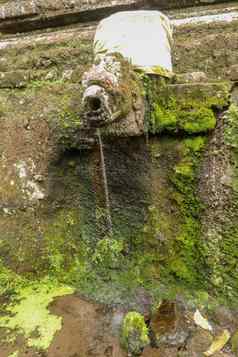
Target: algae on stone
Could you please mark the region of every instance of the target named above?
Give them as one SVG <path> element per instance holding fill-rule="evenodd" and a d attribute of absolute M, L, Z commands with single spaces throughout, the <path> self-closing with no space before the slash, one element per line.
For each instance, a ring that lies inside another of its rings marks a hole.
<path fill-rule="evenodd" d="M 73 293 L 73 289 L 67 286 L 60 286 L 51 281 L 45 280 L 41 282 L 36 282 L 20 289 L 17 296 L 19 300 L 14 301 L 6 307 L 6 315 L 0 316 L 0 327 L 8 329 L 14 336 L 22 334 L 26 338 L 27 346 L 42 350 L 47 350 L 54 337 L 55 333 L 61 329 L 62 321 L 60 317 L 50 314 L 48 307 L 55 297 L 61 296 Z"/>

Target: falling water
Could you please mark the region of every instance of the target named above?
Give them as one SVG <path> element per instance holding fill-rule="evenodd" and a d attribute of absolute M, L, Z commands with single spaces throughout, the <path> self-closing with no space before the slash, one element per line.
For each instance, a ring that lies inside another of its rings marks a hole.
<path fill-rule="evenodd" d="M 109 194 L 108 185 L 106 169 L 104 152 L 100 129 L 97 129 L 97 133 L 99 144 L 100 151 L 101 165 L 103 179 L 104 191 L 105 195 L 106 207 L 107 221 L 109 234 L 112 235 L 113 233 L 112 223 L 111 212 Z"/>

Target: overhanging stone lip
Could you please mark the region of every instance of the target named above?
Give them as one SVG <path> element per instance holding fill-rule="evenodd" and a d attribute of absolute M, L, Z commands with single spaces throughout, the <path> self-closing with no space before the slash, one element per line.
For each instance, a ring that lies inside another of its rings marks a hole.
<path fill-rule="evenodd" d="M 105 0 L 99 1 L 95 0 L 88 5 L 88 1 L 75 0 L 72 6 L 65 7 L 65 3 L 61 0 L 54 0 L 54 7 L 49 1 L 45 3 L 43 0 L 34 0 L 30 1 L 26 0 L 14 0 L 0 6 L 0 32 L 5 33 L 25 32 L 44 28 L 68 25 L 82 22 L 94 21 L 98 21 L 107 16 L 118 11 L 139 9 L 160 10 L 166 10 L 199 5 L 208 5 L 207 3 L 201 0 L 185 0 L 181 6 L 181 1 L 175 0 L 113 0 L 115 1 Z M 225 2 L 223 0 L 214 0 L 212 4 Z M 233 3 L 235 0 L 231 0 Z"/>
<path fill-rule="evenodd" d="M 63 26 L 78 23 L 84 23 L 92 21 L 96 21 L 110 15 L 114 12 L 141 8 L 143 5 L 143 1 L 138 1 L 125 0 L 113 2 L 115 4 L 110 6 L 107 1 L 97 3 L 93 6 L 86 6 L 83 4 L 76 5 L 74 9 L 64 9 L 63 6 L 53 11 L 43 7 L 43 6 L 39 9 L 37 5 L 39 1 L 35 0 L 35 7 L 29 7 L 26 11 L 18 10 L 17 5 L 14 11 L 12 6 L 8 12 L 7 9 L 7 5 L 0 6 L 0 31 L 3 33 L 9 33 L 24 32 L 51 27 Z"/>

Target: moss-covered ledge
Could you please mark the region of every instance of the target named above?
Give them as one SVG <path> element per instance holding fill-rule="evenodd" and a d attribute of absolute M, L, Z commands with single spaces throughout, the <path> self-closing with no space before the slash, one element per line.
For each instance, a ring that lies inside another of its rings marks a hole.
<path fill-rule="evenodd" d="M 216 122 L 216 112 L 221 110 L 229 105 L 231 85 L 229 82 L 203 83 L 175 84 L 167 84 L 162 81 L 158 81 L 150 80 L 148 87 L 148 94 L 150 105 L 150 110 L 149 131 L 155 135 L 164 131 L 175 133 L 180 131 L 189 134 L 197 134 L 204 133 L 215 128 Z"/>

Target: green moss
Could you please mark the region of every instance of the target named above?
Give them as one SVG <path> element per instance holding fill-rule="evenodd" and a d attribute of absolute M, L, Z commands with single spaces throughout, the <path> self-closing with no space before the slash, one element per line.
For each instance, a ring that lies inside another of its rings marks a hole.
<path fill-rule="evenodd" d="M 66 212 L 65 210 L 60 210 L 56 216 L 48 222 L 44 232 L 44 238 L 43 242 L 44 248 L 42 257 L 44 262 L 45 269 L 46 269 L 45 273 L 49 272 L 53 276 L 54 276 L 59 280 L 63 281 L 67 280 L 67 275 L 74 265 L 75 264 L 75 260 L 81 256 L 80 251 L 82 247 L 80 239 L 81 238 L 80 219 L 77 211 L 72 209 Z M 64 276 L 62 276 L 62 272 L 64 272 Z"/>
<path fill-rule="evenodd" d="M 123 249 L 123 242 L 118 240 L 116 240 L 111 237 L 107 238 L 104 238 L 97 243 L 95 252 L 94 253 L 92 259 L 94 263 L 104 271 L 107 273 L 108 269 L 112 269 L 117 267 L 120 266 L 120 261 L 122 257 L 121 253 Z"/>
<path fill-rule="evenodd" d="M 178 114 L 178 118 L 179 122 L 181 122 L 179 125 L 181 129 L 190 134 L 201 133 L 206 132 L 210 130 L 215 128 L 216 123 L 216 119 L 214 114 L 212 110 L 208 108 L 196 108 L 195 105 L 191 111 L 182 111 L 182 112 Z"/>
<path fill-rule="evenodd" d="M 151 131 L 154 133 L 159 133 L 165 130 L 167 131 L 176 132 L 180 130 L 190 134 L 204 133 L 215 128 L 216 123 L 216 119 L 213 111 L 200 103 L 195 101 L 190 103 L 189 102 L 181 104 L 177 103 L 176 98 L 170 100 L 167 106 L 162 105 L 157 103 L 154 104 L 152 113 L 151 122 Z"/>
<path fill-rule="evenodd" d="M 65 135 L 67 136 L 67 129 L 74 130 L 78 130 L 81 126 L 81 121 L 79 113 L 73 107 L 72 98 L 73 97 L 66 94 L 61 98 L 60 105 L 60 110 L 58 118 L 58 122 L 59 124 L 64 130 Z"/>
<path fill-rule="evenodd" d="M 183 190 L 184 189 L 182 179 L 183 178 L 186 180 L 192 180 L 194 177 L 194 173 L 193 166 L 191 162 L 182 162 L 175 166 L 174 171 L 175 169 L 176 182 L 176 186 L 181 190 Z M 175 180 L 174 181 L 175 183 Z"/>
<path fill-rule="evenodd" d="M 169 272 L 173 274 L 178 278 L 190 284 L 198 283 L 198 281 L 202 279 L 199 267 L 201 267 L 200 242 L 201 229 L 200 218 L 200 214 L 202 207 L 196 193 L 198 171 L 201 154 L 205 146 L 206 139 L 202 137 L 195 137 L 195 138 L 183 140 L 180 150 L 180 160 L 174 167 L 174 171 L 170 178 L 171 182 L 175 188 L 172 196 L 179 210 L 179 224 L 175 239 L 169 243 L 169 256 L 166 264 L 164 268 L 164 273 Z"/>
<path fill-rule="evenodd" d="M 219 196 L 225 194 L 226 203 L 221 213 L 219 213 L 219 217 L 211 215 L 216 218 L 212 220 L 212 225 L 203 228 L 207 235 L 201 241 L 200 251 L 204 264 L 203 263 L 204 280 L 206 279 L 211 290 L 224 304 L 237 304 L 238 288 L 237 274 L 236 273 L 238 266 L 238 203 L 238 147 L 238 107 L 233 103 L 224 115 L 224 143 L 221 142 L 221 152 L 218 153 L 221 155 L 221 160 L 226 160 L 227 163 L 226 170 L 223 174 L 226 178 L 227 183 L 223 186 L 225 191 L 219 191 Z M 208 206 L 208 213 L 212 208 Z"/>
<path fill-rule="evenodd" d="M 193 84 L 171 85 L 162 80 L 147 80 L 146 85 L 146 90 L 151 109 L 150 110 L 149 129 L 153 134 L 165 131 L 174 133 L 181 131 L 190 134 L 194 134 L 205 133 L 215 128 L 216 123 L 216 119 L 213 108 L 221 109 L 229 104 L 229 85 L 225 83 L 209 83 L 201 85 L 199 84 Z"/>
<path fill-rule="evenodd" d="M 42 350 L 47 350 L 56 332 L 61 329 L 61 318 L 50 314 L 48 307 L 55 297 L 74 293 L 72 289 L 66 286 L 61 286 L 51 281 L 44 280 L 44 281 L 35 283 L 17 290 L 17 297 L 18 301 L 13 302 L 11 305 L 7 306 L 6 311 L 7 315 L 0 317 L 0 327 L 5 328 L 16 337 L 16 333 L 22 335 L 26 338 L 27 346 Z"/>
<path fill-rule="evenodd" d="M 188 154 L 192 154 L 196 156 L 198 154 L 200 158 L 201 151 L 203 150 L 206 143 L 206 138 L 201 136 L 197 136 L 196 138 L 191 138 L 185 139 L 184 143 L 184 147 L 183 149 L 184 155 Z"/>
<path fill-rule="evenodd" d="M 174 133 L 177 129 L 177 116 L 175 111 L 171 111 L 156 103 L 155 102 L 152 114 L 150 123 L 151 127 L 151 131 L 154 133 L 161 132 L 164 130 L 173 131 Z"/>
<path fill-rule="evenodd" d="M 142 352 L 141 351 L 149 342 L 148 329 L 145 323 L 144 318 L 142 315 L 137 312 L 129 312 L 125 317 L 123 321 L 122 332 L 122 338 L 121 336 L 123 346 L 128 352 L 133 354 L 134 355 L 138 355 Z"/>
<path fill-rule="evenodd" d="M 10 295 L 14 294 L 17 289 L 25 283 L 25 279 L 24 278 L 19 276 L 14 272 L 6 267 L 4 265 L 0 259 L 0 296 L 3 295 Z"/>
<path fill-rule="evenodd" d="M 58 74 L 58 79 L 62 78 L 62 75 L 64 71 L 69 69 L 78 71 L 83 73 L 93 61 L 93 41 L 91 40 L 79 38 L 75 38 L 68 41 L 63 41 L 56 43 L 34 43 L 23 48 L 14 48 L 4 49 L 4 56 L 7 60 L 0 64 L 0 69 L 5 72 L 19 70 L 32 71 L 32 77 L 40 80 L 37 74 L 43 71 L 54 72 Z"/>
<path fill-rule="evenodd" d="M 62 79 L 58 80 L 45 80 L 41 79 L 43 80 L 33 80 L 29 82 L 28 87 L 29 91 L 31 89 L 41 89 L 41 88 L 46 86 L 48 87 L 50 86 L 61 85 L 65 82 Z"/>

